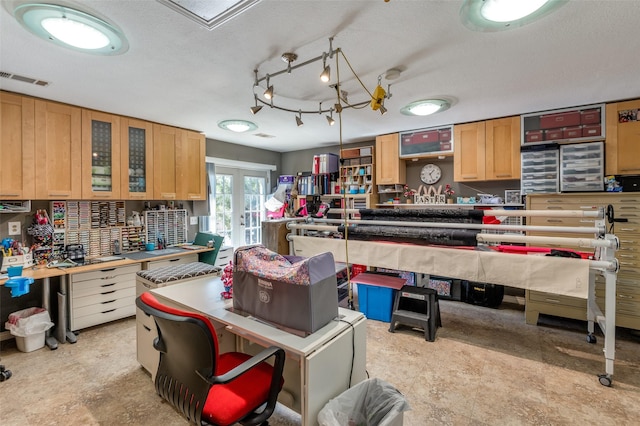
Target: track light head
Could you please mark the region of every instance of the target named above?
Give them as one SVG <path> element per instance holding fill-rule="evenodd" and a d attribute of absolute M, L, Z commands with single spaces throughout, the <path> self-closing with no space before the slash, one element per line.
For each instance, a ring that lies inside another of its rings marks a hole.
<path fill-rule="evenodd" d="M 296 123 L 298 127 L 303 126 L 304 123 L 303 122 L 301 119 L 301 111 L 300 111 L 298 116 L 296 116 Z"/>
<path fill-rule="evenodd" d="M 268 86 L 267 90 L 265 91 L 263 95 L 266 99 L 271 100 L 273 97 L 273 86 L 271 85 L 272 86 Z"/>
<path fill-rule="evenodd" d="M 262 108 L 262 106 L 257 105 L 250 108 L 252 114 L 254 115 L 258 113 Z"/>
<path fill-rule="evenodd" d="M 329 125 L 332 126 L 335 124 L 335 121 L 331 116 L 327 115 L 326 118 L 328 122 Z"/>
<path fill-rule="evenodd" d="M 387 110 L 384 106 L 385 105 L 380 105 L 379 110 L 381 114 L 382 115 L 386 114 Z"/>
<path fill-rule="evenodd" d="M 329 82 L 330 78 L 330 66 L 326 65 L 328 66 L 325 66 L 323 71 L 321 75 L 320 76 L 321 81 L 327 83 L 325 82 Z"/>

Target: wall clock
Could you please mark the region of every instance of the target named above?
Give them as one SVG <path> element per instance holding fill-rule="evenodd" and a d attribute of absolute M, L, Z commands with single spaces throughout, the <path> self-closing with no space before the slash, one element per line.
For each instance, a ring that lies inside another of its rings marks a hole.
<path fill-rule="evenodd" d="M 424 183 L 429 184 L 433 184 L 439 181 L 442 175 L 441 167 L 431 163 L 424 165 L 420 173 L 420 178 Z"/>

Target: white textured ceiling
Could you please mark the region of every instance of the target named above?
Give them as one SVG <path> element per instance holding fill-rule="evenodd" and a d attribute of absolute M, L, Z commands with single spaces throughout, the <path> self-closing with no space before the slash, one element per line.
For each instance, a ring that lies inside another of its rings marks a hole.
<path fill-rule="evenodd" d="M 1 89 L 201 131 L 209 138 L 282 152 L 336 144 L 340 138 L 340 126 L 329 127 L 323 115 L 303 115 L 304 126 L 296 127 L 294 114 L 266 108 L 252 116 L 248 108 L 253 105 L 253 69 L 258 67 L 261 74 L 285 68 L 279 56 L 288 50 L 299 55 L 298 63 L 328 51 L 328 38 L 334 36 L 333 48 L 340 47 L 367 88 L 373 92 L 379 75 L 396 66 L 405 71 L 391 84 L 392 97 L 385 102 L 389 112 L 383 116 L 369 108 L 343 110 L 342 137 L 344 143 L 369 140 L 379 134 L 601 102 L 640 97 L 640 0 L 572 0 L 550 16 L 524 27 L 496 33 L 472 32 L 462 25 L 459 16 L 462 0 L 263 0 L 231 21 L 210 31 L 155 0 L 94 0 L 81 2 L 83 6 L 110 20 L 124 30 L 131 48 L 123 55 L 106 57 L 84 54 L 47 43 L 20 27 L 11 14 L 18 1 L 3 0 L 0 10 L 0 70 L 51 82 L 46 88 L 0 77 Z M 322 99 L 326 107 L 335 92 L 319 84 L 320 62 L 271 79 L 283 105 L 296 109 L 314 109 Z M 444 96 L 455 101 L 448 111 L 428 117 L 408 117 L 400 114 L 399 109 L 415 99 Z M 343 60 L 339 64 L 343 89 L 348 91 L 350 103 L 367 98 L 359 86 Z M 246 119 L 256 122 L 258 129 L 252 133 L 236 134 L 218 128 L 217 123 L 225 119 Z M 259 133 L 274 136 L 270 138 L 257 137 Z M 332 66 L 332 82 L 337 73 Z"/>

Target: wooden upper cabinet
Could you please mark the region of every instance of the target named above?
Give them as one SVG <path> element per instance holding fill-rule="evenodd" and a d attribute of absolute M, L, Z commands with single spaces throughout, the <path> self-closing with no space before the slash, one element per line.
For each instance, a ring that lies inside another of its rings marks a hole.
<path fill-rule="evenodd" d="M 82 198 L 87 199 L 119 199 L 121 182 L 120 168 L 121 164 L 120 155 L 120 120 L 119 116 L 83 109 L 82 114 Z"/>
<path fill-rule="evenodd" d="M 34 118 L 35 112 L 34 99 L 4 92 L 0 92 L 0 200 L 7 200 L 30 199 L 35 197 L 35 122 Z"/>
<path fill-rule="evenodd" d="M 640 174 L 640 100 L 634 100 L 623 102 L 606 104 L 606 174 L 611 175 Z M 635 110 L 635 120 L 632 118 Z"/>
<path fill-rule="evenodd" d="M 486 121 L 486 127 L 485 140 L 486 144 L 485 151 L 485 161 L 486 167 L 485 180 L 497 180 L 520 179 L 521 175 L 520 142 L 520 116 L 490 120 Z"/>
<path fill-rule="evenodd" d="M 154 168 L 153 141 L 153 125 L 149 122 L 122 117 L 121 122 L 121 174 L 120 189 L 122 199 L 129 200 L 148 200 L 153 199 L 153 172 Z"/>
<path fill-rule="evenodd" d="M 178 142 L 176 165 L 176 169 L 178 198 L 182 200 L 205 200 L 207 195 L 206 178 L 206 154 L 205 137 L 203 134 L 193 131 L 181 130 L 181 136 Z"/>
<path fill-rule="evenodd" d="M 454 126 L 454 180 L 458 182 L 519 179 L 521 170 L 520 149 L 520 117 L 511 117 L 464 124 Z"/>
<path fill-rule="evenodd" d="M 376 137 L 375 156 L 376 154 L 375 167 L 376 185 L 401 184 L 406 184 L 406 167 L 405 160 L 399 158 L 399 133 L 383 135 Z"/>
<path fill-rule="evenodd" d="M 486 125 L 484 121 L 457 125 L 454 126 L 454 181 L 460 182 L 485 180 L 485 133 Z"/>
<path fill-rule="evenodd" d="M 35 100 L 35 144 L 37 153 L 34 164 L 36 171 L 36 199 L 78 199 L 82 198 L 81 163 L 81 149 L 82 145 L 81 134 L 81 108 L 40 100 Z"/>
<path fill-rule="evenodd" d="M 178 196 L 176 167 L 176 162 L 178 143 L 180 136 L 180 130 L 169 126 L 153 124 L 153 158 L 154 164 L 153 187 L 154 199 L 161 200 L 177 200 Z"/>

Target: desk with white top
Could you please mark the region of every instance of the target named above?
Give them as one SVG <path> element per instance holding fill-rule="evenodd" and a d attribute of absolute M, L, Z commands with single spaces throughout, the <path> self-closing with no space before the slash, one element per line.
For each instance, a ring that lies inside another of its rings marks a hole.
<path fill-rule="evenodd" d="M 163 303 L 202 314 L 210 318 L 217 332 L 221 352 L 236 350 L 254 355 L 265 347 L 273 345 L 283 348 L 286 352 L 283 389 L 279 396 L 279 402 L 301 414 L 303 425 L 317 425 L 317 414 L 330 399 L 337 396 L 350 387 L 366 379 L 366 322 L 364 314 L 339 307 L 339 317 L 309 336 L 301 337 L 279 329 L 251 317 L 247 317 L 231 312 L 232 301 L 220 299 L 223 288 L 220 278 L 206 277 L 178 284 L 151 290 Z"/>

